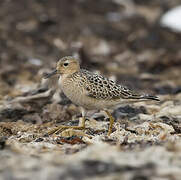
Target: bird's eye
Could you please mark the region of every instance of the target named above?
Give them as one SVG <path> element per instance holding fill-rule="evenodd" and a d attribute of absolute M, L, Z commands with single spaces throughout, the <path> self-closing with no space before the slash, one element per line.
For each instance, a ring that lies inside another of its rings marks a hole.
<path fill-rule="evenodd" d="M 68 66 L 68 63 L 64 63 L 64 65 L 63 63 L 64 67 Z"/>

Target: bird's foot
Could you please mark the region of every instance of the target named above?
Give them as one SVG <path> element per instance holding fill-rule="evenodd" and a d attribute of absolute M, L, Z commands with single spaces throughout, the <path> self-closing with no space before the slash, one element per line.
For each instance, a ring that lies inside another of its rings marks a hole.
<path fill-rule="evenodd" d="M 85 126 L 66 126 L 63 125 L 56 127 L 48 131 L 48 135 L 55 134 L 56 134 L 63 131 L 67 129 L 83 130 L 85 129 Z"/>
<path fill-rule="evenodd" d="M 80 125 L 78 126 L 69 126 L 61 125 L 52 129 L 48 131 L 48 135 L 55 134 L 56 134 L 65 130 L 69 129 L 80 130 L 84 130 L 85 128 L 85 119 L 86 118 L 82 117 L 82 120 Z"/>

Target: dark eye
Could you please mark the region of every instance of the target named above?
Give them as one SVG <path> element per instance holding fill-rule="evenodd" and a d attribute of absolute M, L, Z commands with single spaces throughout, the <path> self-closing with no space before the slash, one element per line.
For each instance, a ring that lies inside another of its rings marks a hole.
<path fill-rule="evenodd" d="M 66 67 L 67 65 L 68 67 L 68 63 L 67 63 L 62 64 Z"/>

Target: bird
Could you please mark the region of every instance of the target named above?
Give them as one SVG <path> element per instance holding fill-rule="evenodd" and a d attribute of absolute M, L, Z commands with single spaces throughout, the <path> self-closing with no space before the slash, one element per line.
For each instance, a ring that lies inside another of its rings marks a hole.
<path fill-rule="evenodd" d="M 82 117 L 82 124 L 78 126 L 60 126 L 60 130 L 61 129 L 70 129 L 68 128 L 84 130 L 85 128 L 85 117 L 88 110 L 102 110 L 107 117 L 108 117 L 110 122 L 107 135 L 109 136 L 112 132 L 113 125 L 114 123 L 114 119 L 109 110 L 126 103 L 141 101 L 146 100 L 150 100 L 159 101 L 158 97 L 153 95 L 136 93 L 132 90 L 125 86 L 118 84 L 112 80 L 109 79 L 103 76 L 81 68 L 80 66 L 79 59 L 72 56 L 65 56 L 58 61 L 56 67 L 52 72 L 44 74 L 45 79 L 52 77 L 54 75 L 59 75 L 58 83 L 62 90 L 65 95 L 69 99 L 76 105 L 80 106 Z M 53 132 L 59 129 L 59 127 L 56 127 Z"/>

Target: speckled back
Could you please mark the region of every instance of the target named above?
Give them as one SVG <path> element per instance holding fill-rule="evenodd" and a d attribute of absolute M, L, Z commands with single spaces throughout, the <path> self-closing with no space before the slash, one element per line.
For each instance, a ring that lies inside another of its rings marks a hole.
<path fill-rule="evenodd" d="M 137 95 L 136 95 L 127 88 L 123 86 L 117 84 L 113 81 L 100 75 L 92 73 L 92 72 L 82 69 L 80 70 L 82 71 L 73 74 L 72 77 L 76 82 L 78 79 L 78 84 L 79 86 L 84 88 L 87 96 L 98 99 L 110 100 L 114 100 L 122 98 L 126 99 L 131 97 L 132 96 L 139 96 Z"/>

